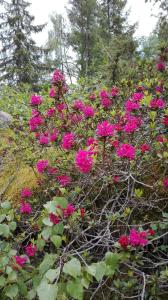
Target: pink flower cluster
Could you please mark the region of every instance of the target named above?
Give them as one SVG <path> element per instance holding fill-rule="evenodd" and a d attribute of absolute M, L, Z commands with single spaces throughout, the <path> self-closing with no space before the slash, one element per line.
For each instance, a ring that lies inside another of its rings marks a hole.
<path fill-rule="evenodd" d="M 94 113 L 94 108 L 91 106 L 88 105 L 84 106 L 83 110 L 82 110 L 85 117 L 86 118 L 90 118 L 94 116 L 95 112 Z"/>
<path fill-rule="evenodd" d="M 114 97 L 118 96 L 119 93 L 119 89 L 118 88 L 114 86 L 113 88 L 112 86 L 111 92 L 111 96 Z"/>
<path fill-rule="evenodd" d="M 129 112 L 133 112 L 131 111 L 136 110 L 140 109 L 140 107 L 139 103 L 134 102 L 130 100 L 127 100 L 125 104 L 126 111 Z"/>
<path fill-rule="evenodd" d="M 162 99 L 152 99 L 150 103 L 150 107 L 155 109 L 159 108 L 157 109 L 164 109 L 165 105 L 165 101 Z"/>
<path fill-rule="evenodd" d="M 39 160 L 36 165 L 37 171 L 41 174 L 45 172 L 49 165 L 48 160 Z"/>
<path fill-rule="evenodd" d="M 57 176 L 57 179 L 59 183 L 62 187 L 68 186 L 71 182 L 71 177 L 70 177 L 66 175 L 59 175 L 61 176 Z"/>
<path fill-rule="evenodd" d="M 118 241 L 119 243 L 122 248 L 126 249 L 129 245 L 133 247 L 143 247 L 148 244 L 148 237 L 151 236 L 155 235 L 155 232 L 151 229 L 150 229 L 147 231 L 140 231 L 140 232 L 135 229 L 133 229 L 129 232 L 131 233 L 127 236 L 128 235 L 124 235 L 120 236 L 119 240 Z"/>
<path fill-rule="evenodd" d="M 65 133 L 62 140 L 62 147 L 64 150 L 68 150 L 72 149 L 75 143 L 75 137 L 74 133 Z"/>
<path fill-rule="evenodd" d="M 21 204 L 20 209 L 20 213 L 23 214 L 31 214 L 32 213 L 32 209 L 30 204 L 24 201 L 22 201 Z"/>
<path fill-rule="evenodd" d="M 65 82 L 65 78 L 61 71 L 57 69 L 54 71 L 54 73 L 52 79 L 52 83 L 56 83 L 55 84 L 62 82 L 64 83 Z"/>
<path fill-rule="evenodd" d="M 42 97 L 38 95 L 32 95 L 30 99 L 30 105 L 35 106 L 37 106 L 41 104 L 42 102 Z"/>
<path fill-rule="evenodd" d="M 76 110 L 84 111 L 83 110 L 85 105 L 84 104 L 82 100 L 75 100 L 73 104 L 73 108 Z"/>
<path fill-rule="evenodd" d="M 44 121 L 43 117 L 39 114 L 40 115 L 36 115 L 31 118 L 30 117 L 29 124 L 30 131 L 36 131 L 40 125 L 41 125 L 45 122 Z"/>
<path fill-rule="evenodd" d="M 18 265 L 22 268 L 27 261 L 27 257 L 19 256 L 14 256 L 15 261 L 17 265 Z"/>
<path fill-rule="evenodd" d="M 108 109 L 112 104 L 112 102 L 111 102 L 109 94 L 106 92 L 108 91 L 102 90 L 100 92 L 101 105 L 106 109 Z"/>
<path fill-rule="evenodd" d="M 62 213 L 64 218 L 67 218 L 73 215 L 74 212 L 76 211 L 75 208 L 72 203 L 69 203 L 66 208 L 61 208 L 61 206 L 58 206 L 55 208 L 60 209 L 60 214 Z M 53 213 L 50 213 L 49 216 L 50 222 L 54 224 L 55 225 L 59 224 L 61 221 L 61 216 L 59 214 L 57 215 Z"/>
<path fill-rule="evenodd" d="M 107 121 L 104 121 L 102 122 L 97 125 L 96 134 L 101 137 L 103 137 L 112 136 L 114 132 L 114 126 Z"/>
<path fill-rule="evenodd" d="M 93 166 L 93 159 L 90 152 L 88 151 L 80 150 L 76 153 L 75 162 L 76 166 L 79 170 L 82 173 L 86 174 L 90 172 Z"/>
<path fill-rule="evenodd" d="M 117 156 L 121 158 L 128 158 L 129 160 L 133 160 L 135 157 L 135 149 L 132 145 L 128 144 L 123 144 L 117 148 Z"/>
<path fill-rule="evenodd" d="M 31 243 L 26 247 L 25 246 L 25 251 L 28 256 L 30 257 L 34 257 L 36 252 L 37 252 L 37 247 Z"/>
<path fill-rule="evenodd" d="M 156 65 L 157 70 L 161 72 L 165 70 L 166 66 L 164 62 L 165 61 L 159 61 Z"/>
<path fill-rule="evenodd" d="M 21 192 L 21 198 L 30 198 L 32 195 L 32 191 L 27 187 L 26 187 L 22 189 Z"/>

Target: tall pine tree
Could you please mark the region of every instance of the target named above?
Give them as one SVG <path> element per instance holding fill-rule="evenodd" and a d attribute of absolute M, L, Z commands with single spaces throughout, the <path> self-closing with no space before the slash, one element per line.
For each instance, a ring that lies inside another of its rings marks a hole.
<path fill-rule="evenodd" d="M 69 2 L 72 7 L 68 10 L 68 14 L 71 25 L 71 31 L 69 40 L 70 44 L 77 55 L 77 63 L 80 67 L 79 76 L 88 76 L 92 74 L 92 64 L 94 56 L 95 39 L 96 21 L 97 4 L 96 0 L 70 0 Z"/>
<path fill-rule="evenodd" d="M 1 42 L 0 67 L 1 74 L 0 79 L 1 82 L 7 82 L 8 84 L 31 83 L 37 82 L 39 76 L 40 64 L 40 59 L 43 50 L 36 46 L 36 44 L 32 38 L 30 34 L 41 32 L 45 25 L 39 25 L 37 26 L 33 25 L 34 17 L 35 16 L 31 16 L 28 10 L 30 3 L 26 1 L 22 0 L 4 0 L 2 4 L 3 11 L 0 15 L 1 22 L 0 25 L 0 38 Z"/>

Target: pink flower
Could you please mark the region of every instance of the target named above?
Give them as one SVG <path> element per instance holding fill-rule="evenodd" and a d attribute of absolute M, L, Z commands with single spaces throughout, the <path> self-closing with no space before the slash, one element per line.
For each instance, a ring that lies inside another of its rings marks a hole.
<path fill-rule="evenodd" d="M 157 70 L 162 72 L 163 71 L 165 70 L 166 66 L 164 62 L 162 61 L 161 61 L 157 63 L 156 66 Z"/>
<path fill-rule="evenodd" d="M 28 188 L 26 187 L 22 189 L 21 192 L 21 197 L 24 198 L 30 198 L 32 195 L 32 191 Z"/>
<path fill-rule="evenodd" d="M 140 246 L 145 246 L 148 242 L 146 238 L 147 238 L 147 233 L 145 231 L 141 232 L 136 231 L 138 230 L 132 229 L 130 232 L 129 238 L 129 242 L 131 246 L 135 247 Z"/>
<path fill-rule="evenodd" d="M 59 224 L 61 220 L 60 217 L 52 213 L 50 213 L 49 216 L 50 222 L 54 224 L 55 225 Z"/>
<path fill-rule="evenodd" d="M 27 260 L 27 258 L 26 257 L 18 256 L 14 256 L 14 258 L 17 264 L 21 267 L 23 267 Z"/>
<path fill-rule="evenodd" d="M 44 123 L 44 118 L 43 120 L 42 116 L 39 115 L 37 116 L 32 117 L 29 121 L 29 127 L 31 131 L 35 131 L 38 127 Z"/>
<path fill-rule="evenodd" d="M 88 146 L 93 145 L 96 141 L 93 137 L 89 137 L 86 141 L 86 146 Z"/>
<path fill-rule="evenodd" d="M 40 174 L 44 172 L 47 168 L 49 164 L 48 165 L 48 160 L 39 160 L 36 165 L 36 167 L 38 171 Z"/>
<path fill-rule="evenodd" d="M 53 108 L 48 109 L 47 113 L 47 117 L 51 117 L 54 116 L 55 112 L 55 107 L 51 107 Z"/>
<path fill-rule="evenodd" d="M 101 104 L 104 108 L 108 109 L 112 104 L 111 100 L 108 98 L 102 98 L 101 100 Z"/>
<path fill-rule="evenodd" d="M 125 106 L 127 112 L 131 112 L 131 111 L 140 109 L 140 105 L 137 103 L 130 101 L 132 100 L 127 100 L 129 101 L 126 101 Z"/>
<path fill-rule="evenodd" d="M 73 108 L 77 110 L 83 111 L 83 110 L 85 106 L 82 100 L 75 100 L 73 104 Z"/>
<path fill-rule="evenodd" d="M 136 122 L 135 122 L 129 121 L 131 122 L 127 122 L 127 123 L 124 127 L 124 131 L 129 134 L 130 133 L 132 133 L 137 130 L 138 127 Z"/>
<path fill-rule="evenodd" d="M 165 107 L 165 103 L 163 99 L 152 99 L 150 103 L 150 107 L 152 108 L 156 108 L 157 110 L 157 108 L 162 109 Z"/>
<path fill-rule="evenodd" d="M 48 145 L 49 141 L 48 135 L 47 137 L 45 134 L 41 134 L 39 138 L 39 141 L 40 145 Z"/>
<path fill-rule="evenodd" d="M 148 232 L 148 233 L 150 236 L 154 236 L 155 235 L 155 231 L 153 229 L 149 229 Z"/>
<path fill-rule="evenodd" d="M 25 251 L 28 256 L 30 257 L 34 257 L 36 252 L 37 252 L 37 247 L 31 243 L 32 244 L 29 244 L 26 248 L 25 246 Z"/>
<path fill-rule="evenodd" d="M 168 188 L 168 178 L 164 178 L 163 183 L 164 188 Z"/>
<path fill-rule="evenodd" d="M 104 108 L 108 109 L 112 104 L 111 99 L 110 101 L 109 93 L 108 95 L 107 91 L 103 90 L 101 90 L 99 95 L 100 95 L 101 100 L 101 104 Z"/>
<path fill-rule="evenodd" d="M 96 95 L 93 93 L 89 95 L 89 100 L 94 101 L 96 99 Z"/>
<path fill-rule="evenodd" d="M 50 175 L 56 175 L 54 174 L 58 173 L 58 169 L 53 167 L 47 167 L 47 173 Z"/>
<path fill-rule="evenodd" d="M 143 99 L 144 95 L 144 94 L 140 92 L 137 92 L 133 94 L 131 98 L 133 102 L 134 101 L 138 101 L 138 102 Z"/>
<path fill-rule="evenodd" d="M 51 134 L 50 135 L 50 142 L 52 142 L 56 141 L 57 138 L 59 133 L 57 129 L 58 128 L 54 128 Z"/>
<path fill-rule="evenodd" d="M 65 103 L 61 103 L 56 106 L 56 107 L 59 113 L 60 111 L 60 113 L 67 108 L 67 105 Z"/>
<path fill-rule="evenodd" d="M 119 93 L 119 89 L 116 87 L 112 87 L 111 92 L 112 97 L 116 97 Z"/>
<path fill-rule="evenodd" d="M 69 117 L 71 121 L 73 124 L 77 124 L 81 122 L 83 120 L 83 116 L 80 114 L 71 114 Z"/>
<path fill-rule="evenodd" d="M 121 247 L 125 249 L 127 248 L 129 244 L 129 240 L 127 236 L 125 235 L 121 235 L 118 241 Z"/>
<path fill-rule="evenodd" d="M 103 137 L 112 136 L 114 131 L 114 126 L 111 124 L 107 122 L 109 121 L 104 121 L 100 123 L 98 123 L 96 131 L 96 134 L 101 137 Z"/>
<path fill-rule="evenodd" d="M 67 218 L 65 217 L 70 217 L 75 211 L 75 206 L 74 208 L 73 204 L 69 203 L 65 209 L 62 209 L 64 217 Z"/>
<path fill-rule="evenodd" d="M 120 180 L 119 176 L 115 176 L 117 175 L 113 176 L 113 179 L 114 183 L 119 183 L 120 181 Z"/>
<path fill-rule="evenodd" d="M 93 107 L 92 107 L 88 105 L 86 106 L 84 106 L 83 111 L 85 118 L 89 118 L 93 117 L 95 112 L 94 111 Z"/>
<path fill-rule="evenodd" d="M 62 176 L 58 176 L 57 179 L 59 183 L 62 187 L 68 186 L 71 182 L 71 178 L 69 176 L 65 175 L 60 175 Z"/>
<path fill-rule="evenodd" d="M 82 173 L 86 174 L 90 172 L 93 166 L 93 159 L 89 151 L 80 150 L 76 153 L 75 162 L 76 166 L 80 171 Z"/>
<path fill-rule="evenodd" d="M 52 83 L 53 83 L 57 84 L 63 82 L 64 83 L 65 82 L 65 78 L 61 71 L 57 69 L 54 71 L 54 73 L 52 79 Z"/>
<path fill-rule="evenodd" d="M 37 106 L 41 104 L 42 102 L 42 97 L 37 95 L 32 95 L 30 99 L 30 104 L 33 106 Z"/>
<path fill-rule="evenodd" d="M 75 135 L 72 133 L 68 133 L 64 134 L 62 141 L 62 147 L 64 150 L 68 150 L 72 149 L 73 145 L 74 147 L 75 141 Z"/>
<path fill-rule="evenodd" d="M 31 214 L 32 210 L 31 205 L 29 203 L 22 201 L 20 208 L 20 213 L 23 214 Z"/>
<path fill-rule="evenodd" d="M 165 142 L 164 141 L 164 137 L 160 135 L 158 136 L 157 136 L 156 140 L 161 143 Z"/>
<path fill-rule="evenodd" d="M 128 144 L 123 144 L 117 149 L 117 153 L 118 157 L 125 158 L 123 157 L 130 159 L 128 160 L 133 160 L 135 157 L 135 149 L 132 145 Z"/>
<path fill-rule="evenodd" d="M 140 148 L 143 154 L 144 153 L 148 151 L 150 151 L 150 145 L 143 143 L 145 144 L 142 144 Z"/>
<path fill-rule="evenodd" d="M 50 98 L 55 98 L 56 95 L 55 90 L 52 86 L 52 88 L 50 90 L 49 94 Z"/>
<path fill-rule="evenodd" d="M 163 87 L 161 86 L 156 86 L 155 90 L 156 90 L 157 93 L 163 93 Z"/>
<path fill-rule="evenodd" d="M 165 116 L 163 119 L 163 124 L 166 126 L 168 126 L 168 116 Z"/>

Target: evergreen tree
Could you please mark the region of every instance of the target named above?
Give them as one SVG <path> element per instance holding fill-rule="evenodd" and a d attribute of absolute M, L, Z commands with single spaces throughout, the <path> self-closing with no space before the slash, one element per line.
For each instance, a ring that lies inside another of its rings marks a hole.
<path fill-rule="evenodd" d="M 128 25 L 127 19 L 128 17 L 128 12 L 126 12 L 126 8 L 127 0 L 102 0 L 99 4 L 99 39 L 100 50 L 102 53 L 101 57 L 103 58 L 102 64 L 105 62 L 104 70 L 107 77 L 114 83 L 119 79 L 120 73 L 122 73 L 123 64 L 126 65 L 126 62 L 129 63 L 133 56 L 134 52 L 136 48 L 136 43 L 133 36 L 135 29 L 135 25 Z"/>
<path fill-rule="evenodd" d="M 61 69 L 63 73 L 69 76 L 71 82 L 72 73 L 74 77 L 74 73 L 72 59 L 70 56 L 70 51 L 68 41 L 68 31 L 67 26 L 64 19 L 62 15 L 55 13 L 53 13 L 50 17 L 50 19 L 52 27 L 48 32 L 48 39 L 45 48 L 46 48 L 45 63 L 49 71 L 53 71 L 56 67 L 57 68 Z"/>
<path fill-rule="evenodd" d="M 71 8 L 68 10 L 68 14 L 71 26 L 71 32 L 69 38 L 70 44 L 77 55 L 77 63 L 80 67 L 79 76 L 88 76 L 92 74 L 92 65 L 94 57 L 95 43 L 96 34 L 95 33 L 97 25 L 96 21 L 97 5 L 96 0 L 70 0 Z"/>
<path fill-rule="evenodd" d="M 39 25 L 37 26 L 33 25 L 34 17 L 30 15 L 28 10 L 30 3 L 26 1 L 22 0 L 7 0 L 3 2 L 3 11 L 0 15 L 1 22 L 0 25 L 1 52 L 0 57 L 0 66 L 1 76 L 0 78 L 1 82 L 8 82 L 9 84 L 28 83 L 36 83 L 39 76 L 39 71 L 41 66 L 40 59 L 43 50 L 36 46 L 35 41 L 31 38 L 31 34 L 41 32 L 45 25 Z"/>

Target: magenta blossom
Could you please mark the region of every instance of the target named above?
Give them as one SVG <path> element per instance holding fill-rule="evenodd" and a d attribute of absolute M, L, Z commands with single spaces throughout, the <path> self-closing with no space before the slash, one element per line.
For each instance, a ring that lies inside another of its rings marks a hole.
<path fill-rule="evenodd" d="M 57 179 L 59 183 L 62 187 L 68 186 L 71 182 L 71 178 L 69 176 L 65 175 L 60 175 L 62 176 L 58 176 Z"/>
<path fill-rule="evenodd" d="M 54 72 L 52 79 L 52 83 L 53 83 L 57 84 L 63 82 L 64 83 L 65 82 L 65 78 L 63 74 L 60 70 L 56 69 Z"/>
<path fill-rule="evenodd" d="M 150 145 L 145 143 L 143 144 L 142 144 L 140 148 L 142 153 L 144 153 L 150 151 Z"/>
<path fill-rule="evenodd" d="M 80 150 L 76 153 L 75 162 L 76 166 L 80 171 L 82 173 L 86 174 L 90 172 L 93 166 L 93 159 L 89 151 Z"/>
<path fill-rule="evenodd" d="M 85 106 L 82 100 L 75 100 L 73 104 L 73 108 L 77 110 L 83 111 L 83 110 Z"/>
<path fill-rule="evenodd" d="M 60 217 L 52 213 L 50 213 L 49 216 L 50 222 L 54 224 L 55 225 L 59 224 L 61 220 Z"/>
<path fill-rule="evenodd" d="M 41 134 L 39 138 L 39 144 L 42 145 L 48 145 L 49 141 L 48 135 L 47 137 L 45 134 Z"/>
<path fill-rule="evenodd" d="M 94 101 L 96 99 L 96 95 L 93 93 L 89 95 L 89 100 Z"/>
<path fill-rule="evenodd" d="M 55 107 L 50 107 L 52 108 L 48 109 L 47 113 L 47 117 L 49 117 L 49 118 L 55 115 Z"/>
<path fill-rule="evenodd" d="M 159 61 L 156 65 L 157 70 L 161 72 L 165 70 L 166 66 L 164 62 L 163 61 Z"/>
<path fill-rule="evenodd" d="M 56 95 L 55 90 L 52 86 L 52 88 L 50 90 L 49 94 L 50 98 L 55 98 Z"/>
<path fill-rule="evenodd" d="M 29 123 L 29 127 L 31 131 L 34 131 L 38 129 L 38 127 L 44 123 L 44 118 L 43 120 L 42 116 L 38 115 L 39 116 L 32 116 L 34 117 L 30 118 Z"/>
<path fill-rule="evenodd" d="M 116 87 L 112 87 L 111 92 L 112 97 L 116 97 L 119 93 L 119 89 Z"/>
<path fill-rule="evenodd" d="M 131 246 L 135 247 L 139 246 L 143 246 L 144 247 L 148 242 L 147 237 L 147 233 L 145 231 L 139 232 L 137 230 L 133 229 L 130 232 L 129 238 L 129 242 Z"/>
<path fill-rule="evenodd" d="M 129 100 L 127 102 L 126 100 L 125 107 L 127 112 L 131 112 L 131 111 L 140 109 L 140 107 L 139 103 L 131 102 L 133 101 Z"/>
<path fill-rule="evenodd" d="M 64 217 L 66 218 L 71 216 L 75 211 L 75 206 L 74 208 L 73 204 L 69 203 L 65 209 L 62 209 Z"/>
<path fill-rule="evenodd" d="M 37 106 L 41 104 L 42 102 L 42 97 L 38 95 L 32 95 L 30 99 L 30 105 L 35 106 Z"/>
<path fill-rule="evenodd" d="M 121 158 L 125 158 L 123 157 L 130 159 L 128 160 L 133 160 L 135 157 L 135 149 L 132 145 L 128 144 L 122 144 L 117 150 L 117 156 Z"/>
<path fill-rule="evenodd" d="M 30 204 L 26 202 L 22 201 L 20 208 L 20 213 L 23 214 L 31 214 L 32 213 L 32 209 Z"/>
<path fill-rule="evenodd" d="M 37 252 L 37 247 L 31 243 L 29 245 L 25 247 L 25 251 L 28 256 L 30 257 L 34 257 L 36 252 Z"/>
<path fill-rule="evenodd" d="M 62 147 L 64 150 L 68 150 L 72 149 L 75 143 L 75 137 L 74 133 L 68 133 L 64 134 L 62 141 Z"/>
<path fill-rule="evenodd" d="M 129 122 L 128 121 L 124 127 L 124 131 L 129 134 L 135 132 L 137 130 L 138 126 L 136 122 L 130 121 Z"/>
<path fill-rule="evenodd" d="M 50 135 L 50 141 L 51 143 L 56 141 L 57 138 L 59 133 L 57 129 L 58 128 L 54 128 L 51 134 Z"/>
<path fill-rule="evenodd" d="M 14 256 L 14 258 L 17 264 L 21 267 L 25 266 L 24 265 L 27 261 L 27 257 L 19 256 Z"/>
<path fill-rule="evenodd" d="M 143 99 L 144 95 L 142 92 L 137 92 L 133 94 L 131 98 L 132 101 L 137 101 L 138 102 Z"/>
<path fill-rule="evenodd" d="M 86 141 L 86 146 L 88 146 L 93 145 L 96 141 L 97 143 L 96 139 L 92 138 L 94 137 L 89 137 Z"/>
<path fill-rule="evenodd" d="M 166 178 L 164 178 L 163 183 L 164 188 L 168 188 L 168 177 Z"/>
<path fill-rule="evenodd" d="M 111 124 L 107 122 L 109 121 L 104 121 L 102 122 L 97 125 L 96 134 L 101 137 L 103 137 L 112 136 L 114 131 L 114 126 Z"/>
<path fill-rule="evenodd" d="M 21 197 L 24 198 L 30 198 L 32 195 L 32 191 L 27 187 L 26 187 L 22 189 L 21 192 Z"/>
<path fill-rule="evenodd" d="M 85 107 L 84 105 L 83 111 L 85 118 L 89 118 L 93 117 L 95 112 L 94 113 L 94 108 L 92 106 L 86 105 Z"/>
<path fill-rule="evenodd" d="M 155 109 L 159 108 L 160 109 L 164 109 L 165 105 L 165 103 L 163 99 L 152 99 L 150 103 L 150 107 Z"/>
<path fill-rule="evenodd" d="M 47 168 L 49 164 L 48 161 L 49 160 L 39 160 L 36 165 L 37 170 L 40 174 L 43 173 L 44 173 L 44 172 Z"/>

